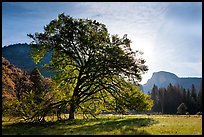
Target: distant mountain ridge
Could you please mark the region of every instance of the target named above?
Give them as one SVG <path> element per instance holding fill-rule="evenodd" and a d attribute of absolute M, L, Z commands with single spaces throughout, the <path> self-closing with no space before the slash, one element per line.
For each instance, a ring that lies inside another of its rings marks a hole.
<path fill-rule="evenodd" d="M 187 89 L 191 89 L 193 83 L 197 91 L 197 93 L 200 87 L 202 78 L 194 77 L 185 77 L 187 78 L 183 77 L 179 78 L 178 76 L 172 73 L 164 71 L 160 71 L 158 72 L 154 72 L 152 76 L 147 82 L 148 83 L 143 84 L 141 89 L 146 93 L 150 92 L 154 84 L 159 88 L 164 87 L 162 88 L 166 88 L 169 84 L 170 82 L 172 85 L 176 85 L 178 84 L 184 88 Z"/>
<path fill-rule="evenodd" d="M 30 45 L 25 43 L 26 44 L 17 44 L 6 46 L 2 48 L 2 56 L 6 58 L 9 62 L 19 68 L 26 70 L 27 72 L 31 72 L 35 67 L 38 67 L 43 76 L 48 77 L 52 75 L 52 73 L 47 71 L 42 68 L 43 64 L 48 64 L 51 58 L 51 53 L 47 53 L 43 58 L 41 63 L 37 64 L 36 64 L 32 61 L 31 52 L 31 47 Z"/>
<path fill-rule="evenodd" d="M 47 53 L 40 64 L 36 64 L 32 61 L 31 52 L 31 47 L 27 44 L 16 44 L 12 45 L 6 46 L 2 48 L 2 56 L 6 58 L 9 62 L 17 67 L 27 71 L 27 72 L 31 72 L 36 66 L 38 67 L 43 76 L 48 77 L 52 75 L 52 73 L 45 70 L 42 67 L 43 64 L 48 64 L 51 58 L 51 53 Z M 150 92 L 154 84 L 158 86 L 159 87 L 167 87 L 169 84 L 170 83 L 174 85 L 177 84 L 179 84 L 185 88 L 187 88 L 185 89 L 191 88 L 192 84 L 194 84 L 197 90 L 198 88 L 199 90 L 201 82 L 201 78 L 190 78 L 192 77 L 184 78 L 180 78 L 174 74 L 169 72 L 161 71 L 157 72 L 154 72 L 152 76 L 147 82 L 147 83 L 142 85 L 141 88 L 145 93 L 148 93 L 149 90 Z"/>

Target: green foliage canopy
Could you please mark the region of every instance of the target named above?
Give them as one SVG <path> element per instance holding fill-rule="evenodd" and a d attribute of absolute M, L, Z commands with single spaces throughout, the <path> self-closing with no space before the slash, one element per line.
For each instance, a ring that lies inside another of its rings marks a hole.
<path fill-rule="evenodd" d="M 148 69 L 145 64 L 145 60 L 140 56 L 142 53 L 138 51 L 133 51 L 130 46 L 131 42 L 125 34 L 121 39 L 118 35 L 110 35 L 105 25 L 94 20 L 84 19 L 75 19 L 69 16 L 65 16 L 64 14 L 60 14 L 57 19 L 52 20 L 49 24 L 44 27 L 44 33 L 27 34 L 33 40 L 31 44 L 33 49 L 32 54 L 34 61 L 39 63 L 47 51 L 53 52 L 50 64 L 48 64 L 48 68 L 54 70 L 55 74 L 56 74 L 54 78 L 57 82 L 59 88 L 66 88 L 71 96 L 71 100 L 67 100 L 70 104 L 70 119 L 74 119 L 74 112 L 79 106 L 81 104 L 99 97 L 105 96 L 107 94 L 115 99 L 117 99 L 125 97 L 124 92 L 129 92 L 124 89 L 132 90 L 126 86 L 130 83 L 137 86 L 139 81 L 141 81 L 141 75 L 147 71 Z M 139 99 L 143 103 L 148 103 L 138 98 L 138 100 L 135 98 L 136 103 Z M 133 90 L 136 92 L 139 90 Z"/>

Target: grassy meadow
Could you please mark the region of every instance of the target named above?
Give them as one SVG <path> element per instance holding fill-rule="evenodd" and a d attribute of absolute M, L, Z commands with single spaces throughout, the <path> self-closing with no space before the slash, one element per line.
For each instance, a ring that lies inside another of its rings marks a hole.
<path fill-rule="evenodd" d="M 47 122 L 43 124 L 25 123 L 19 123 L 19 120 L 11 119 L 7 117 L 3 117 L 2 128 L 2 134 L 5 135 L 202 135 L 202 116 L 191 115 L 190 117 L 181 115 L 178 116 L 174 115 L 115 115 L 101 115 L 97 116 L 97 119 L 92 118 L 84 119 L 81 115 L 76 115 L 76 119 L 71 121 L 66 120 L 62 121 L 51 121 L 52 117 L 47 117 L 46 120 Z"/>

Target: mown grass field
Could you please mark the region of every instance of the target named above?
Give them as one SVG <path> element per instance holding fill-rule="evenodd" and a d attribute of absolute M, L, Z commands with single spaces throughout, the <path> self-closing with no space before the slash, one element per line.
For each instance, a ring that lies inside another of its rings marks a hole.
<path fill-rule="evenodd" d="M 57 121 L 53 122 L 49 121 L 51 118 L 47 117 L 47 123 L 43 124 L 31 124 L 19 123 L 12 121 L 14 120 L 8 121 L 8 117 L 3 117 L 2 128 L 2 134 L 5 135 L 202 135 L 202 116 L 193 116 L 187 117 L 189 116 L 163 115 L 132 115 L 114 116 L 107 115 L 103 116 L 97 116 L 97 119 L 92 118 L 84 119 L 80 116 L 76 116 L 76 120 L 70 121 L 65 120 L 63 121 Z"/>

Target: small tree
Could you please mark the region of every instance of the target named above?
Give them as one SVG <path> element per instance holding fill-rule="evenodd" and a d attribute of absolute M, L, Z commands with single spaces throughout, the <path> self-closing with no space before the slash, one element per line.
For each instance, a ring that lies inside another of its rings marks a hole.
<path fill-rule="evenodd" d="M 177 109 L 177 114 L 186 114 L 187 110 L 187 108 L 185 104 L 183 103 L 181 103 Z"/>
<path fill-rule="evenodd" d="M 36 95 L 40 96 L 42 93 L 44 89 L 43 88 L 43 77 L 40 72 L 38 68 L 37 67 L 35 68 L 34 69 L 31 73 L 30 75 L 30 79 L 33 83 L 32 90 L 36 92 Z"/>
<path fill-rule="evenodd" d="M 55 97 L 53 93 L 49 91 L 53 90 L 52 89 L 51 84 L 52 83 L 51 80 L 44 78 L 43 77 L 40 72 L 36 67 L 31 73 L 30 75 L 30 79 L 29 79 L 32 83 L 32 87 L 31 85 L 29 89 L 28 87 L 19 82 L 16 85 L 17 89 L 23 89 L 24 93 L 23 91 L 24 94 L 21 94 L 20 98 L 18 98 L 11 102 L 6 101 L 6 109 L 7 107 L 6 113 L 11 114 L 13 115 L 11 116 L 17 116 L 24 119 L 26 121 L 37 122 L 41 122 L 46 120 L 44 119 L 48 112 L 50 112 L 52 108 L 47 106 L 54 102 L 53 101 Z M 40 111 L 45 109 L 46 107 L 46 111 Z M 21 84 L 23 85 L 18 85 Z"/>

